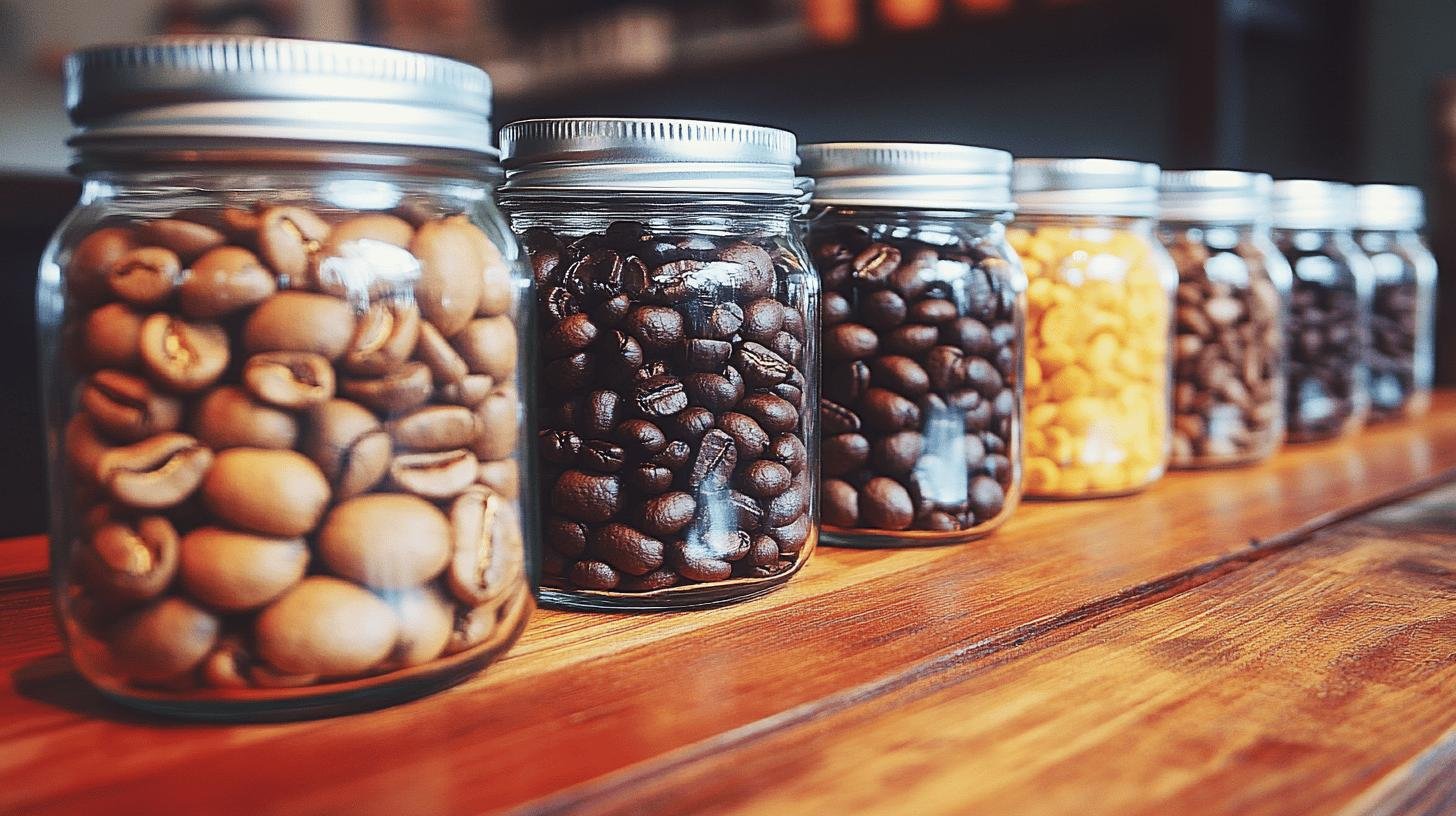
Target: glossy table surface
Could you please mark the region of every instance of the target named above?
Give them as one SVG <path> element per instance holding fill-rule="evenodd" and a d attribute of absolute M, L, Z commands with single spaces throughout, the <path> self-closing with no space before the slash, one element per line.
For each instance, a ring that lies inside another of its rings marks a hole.
<path fill-rule="evenodd" d="M 1456 394 L 1446 393 L 1424 419 L 1374 428 L 1345 441 L 1292 447 L 1258 468 L 1174 474 L 1141 495 L 1100 501 L 1026 504 L 996 536 L 966 546 L 890 551 L 820 549 L 799 577 L 766 597 L 718 610 L 635 616 L 538 611 L 512 654 L 472 681 L 432 697 L 385 710 L 319 721 L 245 726 L 178 724 L 138 715 L 103 700 L 74 673 L 60 651 L 50 613 L 42 539 L 0 541 L 0 813 L 693 813 L 1375 813 L 1456 811 Z"/>

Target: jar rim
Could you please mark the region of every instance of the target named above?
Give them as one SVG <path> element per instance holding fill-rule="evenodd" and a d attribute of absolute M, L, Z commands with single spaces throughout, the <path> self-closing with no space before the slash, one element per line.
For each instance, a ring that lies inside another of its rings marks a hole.
<path fill-rule="evenodd" d="M 1020 213 L 1041 215 L 1097 215 L 1148 218 L 1157 216 L 1158 186 L 1161 169 L 1157 164 L 1105 158 L 1017 158 L 1013 164 L 1012 177 L 1013 196 Z"/>

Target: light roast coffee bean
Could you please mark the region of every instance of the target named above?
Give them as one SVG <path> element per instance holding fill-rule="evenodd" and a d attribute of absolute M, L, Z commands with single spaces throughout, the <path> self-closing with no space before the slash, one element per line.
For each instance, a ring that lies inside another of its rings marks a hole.
<path fill-rule="evenodd" d="M 85 484 L 86 517 L 73 560 L 78 608 L 95 608 L 82 627 L 112 653 L 106 669 L 121 683 L 176 689 L 293 688 L 387 673 L 469 650 L 498 648 L 517 629 L 527 606 L 524 547 L 518 514 L 515 285 L 503 255 L 466 219 L 364 214 L 331 222 L 304 208 L 274 207 L 100 229 L 65 256 L 72 309 L 63 352 L 87 374 L 77 388 L 79 412 L 67 425 L 64 444 L 77 484 Z"/>

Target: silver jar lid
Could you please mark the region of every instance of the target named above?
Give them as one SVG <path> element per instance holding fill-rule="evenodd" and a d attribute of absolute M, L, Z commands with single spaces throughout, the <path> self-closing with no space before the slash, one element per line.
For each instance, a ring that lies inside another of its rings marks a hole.
<path fill-rule="evenodd" d="M 1410 186 L 1379 184 L 1361 185 L 1356 188 L 1356 228 L 1363 230 L 1419 230 L 1425 225 L 1424 198 L 1420 189 Z"/>
<path fill-rule="evenodd" d="M 1015 202 L 1022 215 L 1042 215 L 1152 217 L 1157 214 L 1159 166 L 1155 164 L 1111 159 L 1088 158 L 1084 159 L 1017 159 L 1013 165 L 1012 184 Z"/>
<path fill-rule="evenodd" d="M 398 50 L 353 44 L 243 36 L 184 36 L 89 48 L 70 54 L 65 65 L 68 110 L 76 128 L 70 144 L 81 148 L 125 142 L 146 144 L 225 140 L 273 140 L 436 148 L 494 155 L 490 142 L 491 82 L 484 70 L 453 60 Z"/>
<path fill-rule="evenodd" d="M 796 139 L 792 133 L 768 127 L 707 121 L 648 118 L 562 118 L 517 121 L 504 127 L 500 134 L 502 161 L 507 177 L 502 191 L 513 194 L 558 194 L 591 191 L 622 191 L 652 193 L 700 193 L 801 195 L 795 183 Z"/>
<path fill-rule="evenodd" d="M 1252 223 L 1268 220 L 1273 179 L 1266 174 L 1226 170 L 1198 170 L 1194 171 L 1163 171 L 1159 186 L 1159 217 L 1166 221 L 1186 221 L 1216 223 Z"/>
<path fill-rule="evenodd" d="M 811 144 L 800 148 L 800 173 L 814 180 L 814 203 L 847 207 L 898 207 L 918 209 L 1007 212 L 1013 208 L 1010 184 L 1011 154 L 1000 150 L 951 144 L 892 143 L 863 142 Z"/>
<path fill-rule="evenodd" d="M 1271 218 L 1274 227 L 1284 229 L 1322 229 L 1347 230 L 1353 228 L 1355 212 L 1355 191 L 1351 185 L 1337 182 L 1306 179 L 1283 179 L 1274 182 L 1271 205 Z"/>

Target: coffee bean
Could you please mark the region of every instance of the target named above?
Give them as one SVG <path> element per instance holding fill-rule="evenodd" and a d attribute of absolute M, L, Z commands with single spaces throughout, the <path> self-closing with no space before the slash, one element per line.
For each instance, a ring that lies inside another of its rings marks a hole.
<path fill-rule="evenodd" d="M 683 317 L 677 310 L 663 306 L 642 306 L 629 313 L 624 323 L 627 332 L 638 339 L 644 349 L 650 352 L 661 352 L 674 350 L 683 342 L 685 329 Z"/>
<path fill-rule="evenodd" d="M 883 346 L 888 352 L 914 357 L 924 353 L 936 345 L 939 334 L 936 327 L 918 324 L 906 324 L 889 331 L 883 339 Z"/>
<path fill-rule="evenodd" d="M 886 477 L 875 477 L 866 482 L 860 498 L 860 515 L 866 525 L 872 528 L 888 530 L 904 530 L 909 528 L 914 518 L 913 503 L 909 494 L 904 487 L 894 480 Z"/>
<path fill-rule="evenodd" d="M 846 528 L 853 528 L 859 526 L 859 492 L 849 483 L 837 478 L 831 478 L 824 481 L 821 492 L 823 500 L 822 515 L 825 524 Z"/>
<path fill-rule="evenodd" d="M 744 318 L 740 331 L 745 338 L 760 343 L 768 342 L 784 327 L 785 309 L 778 301 L 768 298 L 762 298 L 749 303 L 744 310 Z"/>
<path fill-rule="evenodd" d="M 495 317 L 479 318 L 469 321 L 460 333 L 451 340 L 452 344 L 467 364 L 470 372 L 489 375 L 499 381 L 507 380 L 514 374 L 518 353 L 515 326 L 508 317 Z"/>
<path fill-rule="evenodd" d="M 217 381 L 229 363 L 230 353 L 226 332 L 219 326 L 210 323 L 185 321 L 167 314 L 159 313 L 148 317 L 142 324 L 138 340 L 141 362 L 149 374 L 171 390 L 186 393 L 202 390 Z"/>
<path fill-rule="evenodd" d="M 1005 492 L 997 480 L 988 476 L 976 476 L 971 482 L 968 494 L 971 510 L 975 513 L 977 521 L 981 522 L 996 517 L 1001 511 L 1005 502 Z"/>
<path fill-rule="evenodd" d="M 742 344 L 733 358 L 734 365 L 741 371 L 748 388 L 767 388 L 784 382 L 794 369 L 790 363 L 769 348 L 750 341 Z"/>
<path fill-rule="evenodd" d="M 544 537 L 546 542 L 563 555 L 573 558 L 581 555 L 585 550 L 589 529 L 586 524 L 558 517 L 551 517 L 546 520 Z"/>
<path fill-rule="evenodd" d="M 630 487 L 642 493 L 650 496 L 665 492 L 672 486 L 674 479 L 673 471 L 663 466 L 646 463 L 626 471 L 625 480 Z"/>
<path fill-rule="evenodd" d="M 97 308 L 87 316 L 82 329 L 82 343 L 87 361 L 97 368 L 111 368 L 130 369 L 138 367 L 141 361 L 141 332 L 145 317 L 124 304 L 112 303 Z"/>
<path fill-rule="evenodd" d="M 355 331 L 355 315 L 346 301 L 326 295 L 292 291 L 284 291 L 266 300 L 253 311 L 244 325 L 243 334 L 244 347 L 251 353 L 274 351 L 313 352 L 333 362 L 347 351 Z"/>
<path fill-rule="evenodd" d="M 741 411 L 758 422 L 761 427 L 769 432 L 775 433 L 791 431 L 798 426 L 799 412 L 787 401 L 774 395 L 758 393 L 743 399 L 739 406 Z"/>
<path fill-rule="evenodd" d="M 853 310 L 847 298 L 843 295 L 836 292 L 825 292 L 821 302 L 823 326 L 827 328 L 836 326 L 849 320 Z"/>
<path fill-rule="evenodd" d="M 98 525 L 76 554 L 76 566 L 86 584 L 105 597 L 131 601 L 150 600 L 164 592 L 178 571 L 180 539 L 174 526 L 162 515 L 147 515 L 135 520 L 114 520 Z"/>
<path fill-rule="evenodd" d="M 688 392 L 681 381 L 669 375 L 661 375 L 638 383 L 633 393 L 635 407 L 645 416 L 656 419 L 669 417 L 687 408 L 689 400 Z"/>
<path fill-rule="evenodd" d="M 824 350 L 828 357 L 838 359 L 861 359 L 874 354 L 879 348 L 879 336 L 869 327 L 856 323 L 842 323 L 832 327 L 825 333 Z"/>
<path fill-rule="evenodd" d="M 234 246 L 221 246 L 208 252 L 193 263 L 187 276 L 178 287 L 179 301 L 183 314 L 196 319 L 213 319 L 255 306 L 273 295 L 277 289 L 276 279 L 253 253 L 243 248 Z"/>
<path fill-rule="evenodd" d="M 914 431 L 902 431 L 877 438 L 871 445 L 870 462 L 877 470 L 891 476 L 902 476 L 910 472 L 918 462 L 924 449 L 925 438 L 919 433 Z"/>
<path fill-rule="evenodd" d="M 462 406 L 433 405 L 420 408 L 389 422 L 388 429 L 396 449 L 422 451 L 447 451 L 471 445 L 481 433 L 480 423 L 475 413 Z"/>
<path fill-rule="evenodd" d="M 725 411 L 737 404 L 743 398 L 743 388 L 741 384 L 737 385 L 725 375 L 698 372 L 689 374 L 682 379 L 682 384 L 691 403 L 713 413 Z"/>
<path fill-rule="evenodd" d="M 795 482 L 788 488 L 768 502 L 766 509 L 765 523 L 771 527 L 779 527 L 790 524 L 808 510 L 809 492 L 807 486 L 796 478 Z"/>
<path fill-rule="evenodd" d="M 80 405 L 91 417 L 97 427 L 121 442 L 135 442 L 156 434 L 177 430 L 182 420 L 182 405 L 180 401 L 156 390 L 145 379 L 117 370 L 100 370 L 92 376 L 80 394 Z"/>
<path fill-rule="evenodd" d="M 584 443 L 577 458 L 578 463 L 585 469 L 600 473 L 615 473 L 621 470 L 627 459 L 624 449 L 620 446 L 613 443 L 599 440 L 595 440 Z"/>
<path fill-rule="evenodd" d="M 398 621 L 393 611 L 384 600 L 353 583 L 328 576 L 311 576 L 299 583 L 259 614 L 254 629 L 259 656 L 271 666 L 286 673 L 305 676 L 344 676 L 366 672 L 378 666 L 388 657 L 398 639 Z"/>
<path fill-rule="evenodd" d="M 735 412 L 728 412 L 718 417 L 716 426 L 732 437 L 738 452 L 746 459 L 757 459 L 763 455 L 770 443 L 770 438 L 757 421 L 747 415 Z"/>
<path fill-rule="evenodd" d="M 642 530 L 652 536 L 671 536 L 685 528 L 693 519 L 697 510 L 697 505 L 691 494 L 675 490 L 650 499 L 643 504 L 641 520 Z"/>
<path fill-rule="evenodd" d="M 834 435 L 852 433 L 861 429 L 862 421 L 859 415 L 845 406 L 827 399 L 820 399 L 820 419 L 823 433 L 827 435 Z"/>
<path fill-rule="evenodd" d="M 710 487 L 720 487 L 726 485 L 738 462 L 738 452 L 731 436 L 722 430 L 715 429 L 707 432 L 702 438 L 688 478 L 690 486 L 696 488 L 705 484 Z"/>
<path fill-rule="evenodd" d="M 213 452 L 200 444 L 195 438 L 180 433 L 163 433 L 130 445 L 106 450 L 96 459 L 94 477 L 116 501 L 133 508 L 154 510 L 173 507 L 185 500 L 198 489 L 215 460 Z"/>
<path fill-rule="evenodd" d="M 328 481 L 315 463 L 294 451 L 235 448 L 219 452 L 201 485 L 201 495 L 209 511 L 221 521 L 231 526 L 265 535 L 288 537 L 304 535 L 316 527 L 331 496 Z"/>
<path fill-rule="evenodd" d="M 568 579 L 574 585 L 583 589 L 605 591 L 616 588 L 621 581 L 620 575 L 608 565 L 599 561 L 578 561 L 571 567 Z"/>
<path fill-rule="evenodd" d="M 588 550 L 619 572 L 631 575 L 644 575 L 660 567 L 665 560 L 665 547 L 663 543 L 629 526 L 619 523 L 609 523 L 593 529 L 589 535 Z"/>
<path fill-rule="evenodd" d="M 931 380 L 926 370 L 910 358 L 897 355 L 885 355 L 873 359 L 867 367 L 872 374 L 871 381 L 874 385 L 897 392 L 907 397 L 916 398 L 928 392 L 931 386 Z"/>
<path fill-rule="evenodd" d="M 254 355 L 246 361 L 243 371 L 243 380 L 250 393 L 262 402 L 290 410 L 298 410 L 320 404 L 333 398 L 335 389 L 334 370 L 329 361 L 320 355 L 307 352 L 269 352 Z"/>
<path fill-rule="evenodd" d="M 419 312 L 413 304 L 381 301 L 370 305 L 356 325 L 355 332 L 343 359 L 343 367 L 352 373 L 364 376 L 380 376 L 400 369 L 414 352 L 419 338 L 421 326 Z"/>
<path fill-rule="evenodd" d="M 677 470 L 687 465 L 692 455 L 692 448 L 688 443 L 680 440 L 673 440 L 665 447 L 663 451 L 650 458 L 649 463 L 673 470 Z"/>
<path fill-rule="evenodd" d="M 417 230 L 410 245 L 410 252 L 419 260 L 419 278 L 414 287 L 416 301 L 423 317 L 439 329 L 445 337 L 453 337 L 463 330 L 475 315 L 485 282 L 480 272 L 487 260 L 481 256 L 479 230 L 463 217 L 453 217 L 428 222 Z"/>
<path fill-rule="evenodd" d="M 558 513 L 575 520 L 589 522 L 604 522 L 616 515 L 620 510 L 622 498 L 621 484 L 616 476 L 592 474 L 576 470 L 569 470 L 558 476 L 551 494 L 551 505 Z"/>
<path fill-rule="evenodd" d="M 715 305 L 704 324 L 702 334 L 705 339 L 723 341 L 731 338 L 738 333 L 744 322 L 745 315 L 743 309 L 735 303 L 728 302 Z"/>
<path fill-rule="evenodd" d="M 888 389 L 880 388 L 870 388 L 862 401 L 862 415 L 867 425 L 881 431 L 894 432 L 908 429 L 919 425 L 921 418 L 920 410 L 916 403 Z"/>
<path fill-rule="evenodd" d="M 671 436 L 677 439 L 696 441 L 715 426 L 715 418 L 713 412 L 706 408 L 697 406 L 691 406 L 666 420 L 664 427 Z"/>
<path fill-rule="evenodd" d="M 381 412 L 389 414 L 397 414 L 417 408 L 429 400 L 433 392 L 433 384 L 429 369 L 423 363 L 408 363 L 396 371 L 375 379 L 346 379 L 338 383 L 338 389 L 341 395 Z"/>
<path fill-rule="evenodd" d="M 892 329 L 904 322 L 908 311 L 904 298 L 894 292 L 887 289 L 872 292 L 864 296 L 859 306 L 859 313 L 865 324 L 874 329 L 882 331 Z"/>
<path fill-rule="evenodd" d="M 110 634 L 109 650 L 110 656 L 127 677 L 144 682 L 160 682 L 174 679 L 195 669 L 212 649 L 221 626 L 216 617 L 180 598 L 167 597 L 118 621 Z"/>
<path fill-rule="evenodd" d="M 856 283 L 863 285 L 883 285 L 901 264 L 901 254 L 898 248 L 885 244 L 873 244 L 856 255 L 851 263 L 851 276 Z"/>
<path fill-rule="evenodd" d="M 774 437 L 767 451 L 767 457 L 787 467 L 792 475 L 797 476 L 802 473 L 808 464 L 808 453 L 803 441 L 798 437 L 790 433 L 783 433 Z"/>
<path fill-rule="evenodd" d="M 441 501 L 455 498 L 473 485 L 478 475 L 479 460 L 471 450 L 460 450 L 403 454 L 396 455 L 389 467 L 390 481 L 401 490 L 430 500 Z"/>

